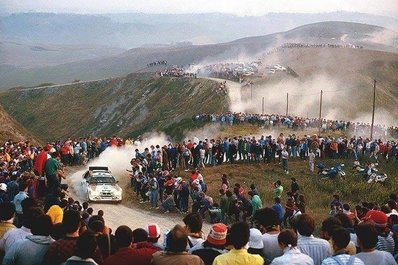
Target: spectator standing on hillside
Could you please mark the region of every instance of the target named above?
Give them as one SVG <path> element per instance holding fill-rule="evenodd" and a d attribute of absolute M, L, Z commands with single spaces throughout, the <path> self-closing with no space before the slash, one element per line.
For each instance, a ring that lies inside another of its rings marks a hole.
<path fill-rule="evenodd" d="M 288 160 L 289 154 L 287 150 L 285 149 L 287 148 L 283 148 L 281 154 L 282 163 L 282 167 L 285 173 L 288 174 L 289 174 L 288 164 Z"/>
<path fill-rule="evenodd" d="M 334 255 L 323 260 L 321 265 L 364 265 L 364 263 L 358 258 L 354 256 L 350 256 L 349 254 L 346 254 L 346 247 L 350 241 L 350 235 L 348 231 L 342 227 L 338 227 L 333 230 L 331 234 L 331 238 L 332 246 L 334 251 Z"/>
<path fill-rule="evenodd" d="M 274 197 L 281 198 L 282 196 L 283 190 L 283 186 L 281 185 L 281 181 L 279 180 L 275 182 L 274 185 Z"/>
<path fill-rule="evenodd" d="M 323 239 L 317 238 L 312 235 L 315 229 L 315 224 L 314 220 L 310 215 L 306 214 L 302 214 L 295 217 L 295 225 L 297 229 L 298 235 L 298 247 L 301 252 L 311 257 L 314 261 L 314 265 L 320 265 L 323 260 L 328 257 L 332 255 L 332 250 L 328 242 Z"/>
<path fill-rule="evenodd" d="M 291 180 L 292 181 L 291 184 L 291 192 L 293 197 L 295 201 L 297 201 L 299 193 L 298 195 L 298 193 L 300 188 L 298 183 L 297 182 L 296 178 L 292 177 Z"/>
<path fill-rule="evenodd" d="M 34 265 L 41 264 L 50 244 L 54 241 L 51 237 L 50 233 L 52 229 L 52 223 L 50 217 L 46 215 L 42 214 L 35 217 L 32 221 L 31 229 L 32 235 L 28 235 L 24 239 L 16 241 L 6 253 L 2 265 Z"/>
<path fill-rule="evenodd" d="M 361 223 L 356 228 L 357 242 L 360 248 L 361 252 L 355 255 L 356 257 L 362 260 L 365 265 L 377 265 L 381 264 L 388 265 L 395 265 L 397 264 L 393 256 L 389 252 L 377 250 L 376 245 L 378 241 L 378 234 L 376 230 L 373 225 L 369 224 Z"/>
<path fill-rule="evenodd" d="M 151 265 L 156 265 L 204 265 L 203 260 L 199 257 L 195 255 L 189 254 L 186 251 L 187 244 L 188 242 L 188 238 L 184 228 L 180 225 L 176 225 L 167 235 L 166 242 L 166 251 L 159 251 L 153 254 Z"/>
<path fill-rule="evenodd" d="M 314 173 L 315 156 L 315 153 L 311 150 L 308 156 L 309 162 L 309 169 L 312 174 Z"/>
<path fill-rule="evenodd" d="M 314 265 L 313 259 L 307 255 L 302 253 L 297 246 L 297 237 L 296 233 L 292 230 L 283 230 L 278 236 L 278 242 L 279 246 L 283 251 L 283 256 L 277 257 L 272 261 L 271 265 L 288 265 L 286 264 Z"/>
<path fill-rule="evenodd" d="M 255 212 L 263 207 L 262 204 L 261 197 L 260 199 L 259 195 L 253 193 L 252 189 L 251 191 L 248 192 L 248 194 L 250 198 L 250 202 L 252 206 L 252 216 L 254 216 Z"/>
<path fill-rule="evenodd" d="M 197 245 L 188 251 L 192 254 L 198 256 L 204 261 L 205 265 L 212 265 L 214 260 L 217 256 L 228 252 L 225 249 L 226 240 L 227 232 L 228 227 L 224 224 L 220 223 L 217 223 L 212 226 L 208 236 L 206 240 L 201 244 Z"/>
<path fill-rule="evenodd" d="M 263 256 L 268 265 L 275 257 L 280 257 L 283 253 L 278 244 L 278 236 L 280 232 L 280 221 L 278 215 L 276 211 L 270 208 L 264 208 L 257 211 L 256 212 L 253 218 L 257 228 L 262 232 L 263 250 Z"/>
<path fill-rule="evenodd" d="M 264 261 L 262 257 L 258 255 L 249 254 L 245 247 L 249 240 L 250 236 L 250 232 L 249 225 L 244 222 L 240 222 L 232 225 L 230 232 L 230 242 L 234 247 L 227 253 L 217 256 L 214 260 L 213 265 L 237 264 L 246 265 L 263 265 Z"/>

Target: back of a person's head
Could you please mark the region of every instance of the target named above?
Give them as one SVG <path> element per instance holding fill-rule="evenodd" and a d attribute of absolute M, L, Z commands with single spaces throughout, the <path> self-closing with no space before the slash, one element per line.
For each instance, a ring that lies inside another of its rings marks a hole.
<path fill-rule="evenodd" d="M 203 223 L 203 220 L 200 214 L 196 212 L 194 212 L 186 215 L 183 220 L 184 224 L 189 228 L 190 232 L 194 233 L 198 233 L 201 232 Z"/>
<path fill-rule="evenodd" d="M 23 200 L 22 199 L 21 205 L 23 213 L 28 212 L 26 211 L 30 208 L 37 207 L 38 205 L 37 201 L 34 199 L 30 197 L 28 197 Z"/>
<path fill-rule="evenodd" d="M 56 223 L 58 224 L 54 224 L 50 235 L 55 240 L 61 239 L 61 238 L 65 237 L 65 233 L 64 226 L 63 227 L 62 223 Z"/>
<path fill-rule="evenodd" d="M 281 244 L 283 243 L 285 246 L 289 246 L 293 247 L 297 246 L 297 237 L 296 233 L 292 230 L 288 229 L 281 231 L 279 235 L 278 236 L 278 243 Z"/>
<path fill-rule="evenodd" d="M 104 211 L 103 210 L 99 210 L 98 213 L 98 215 L 103 217 L 104 215 Z"/>
<path fill-rule="evenodd" d="M 51 234 L 53 227 L 52 221 L 50 217 L 50 216 L 43 214 L 38 216 L 32 220 L 31 231 L 32 235 L 48 236 Z"/>
<path fill-rule="evenodd" d="M 331 237 L 333 241 L 333 242 L 337 247 L 338 249 L 342 249 L 347 247 L 347 246 L 350 241 L 350 235 L 348 231 L 342 227 L 336 227 L 331 233 Z"/>
<path fill-rule="evenodd" d="M 102 232 L 105 226 L 105 222 L 102 216 L 97 215 L 90 217 L 90 218 L 88 222 L 88 228 L 92 230 L 92 231 L 96 233 L 101 232 Z"/>
<path fill-rule="evenodd" d="M 299 215 L 295 218 L 295 226 L 297 229 L 298 233 L 299 233 L 304 236 L 311 236 L 314 231 L 315 227 L 314 219 L 308 214 L 304 214 L 306 213 Z"/>
<path fill-rule="evenodd" d="M 374 226 L 370 224 L 363 223 L 358 225 L 355 229 L 355 230 L 357 237 L 364 249 L 371 249 L 375 247 L 378 241 L 378 233 Z"/>
<path fill-rule="evenodd" d="M 85 211 L 87 209 L 89 205 L 88 202 L 84 202 L 83 201 L 82 206 Z"/>
<path fill-rule="evenodd" d="M 235 249 L 241 249 L 249 242 L 250 234 L 250 229 L 249 225 L 245 222 L 239 222 L 234 224 L 233 224 L 230 230 L 229 239 L 229 243 L 233 245 Z"/>
<path fill-rule="evenodd" d="M 132 231 L 133 239 L 133 243 L 144 242 L 148 241 L 148 235 L 147 231 L 141 228 L 138 228 Z"/>
<path fill-rule="evenodd" d="M 72 233 L 78 231 L 80 227 L 81 218 L 79 212 L 75 210 L 68 210 L 64 212 L 62 223 L 65 230 L 65 233 Z"/>
<path fill-rule="evenodd" d="M 67 207 L 68 205 L 68 201 L 66 199 L 62 199 L 59 204 L 60 208 L 64 208 L 63 209 Z"/>
<path fill-rule="evenodd" d="M 340 220 L 338 218 L 334 217 L 328 217 L 323 221 L 321 226 L 321 230 L 330 234 L 334 228 L 332 227 L 340 226 L 342 225 Z"/>
<path fill-rule="evenodd" d="M 88 230 L 87 230 L 81 234 L 77 240 L 75 248 L 75 255 L 83 259 L 92 258 L 97 248 L 98 247 L 97 242 L 95 235 L 92 231 Z"/>
<path fill-rule="evenodd" d="M 19 191 L 25 191 L 26 187 L 27 189 L 29 185 L 27 181 L 22 181 L 24 182 L 19 183 Z"/>
<path fill-rule="evenodd" d="M 31 229 L 32 225 L 34 219 L 43 214 L 44 214 L 43 210 L 41 208 L 37 207 L 31 207 L 33 208 L 29 208 L 25 211 L 23 221 L 23 226 L 27 228 Z"/>
<path fill-rule="evenodd" d="M 274 200 L 275 203 L 281 203 L 281 198 L 277 197 L 275 197 Z"/>
<path fill-rule="evenodd" d="M 182 252 L 186 250 L 188 239 L 185 229 L 180 225 L 176 225 L 167 235 L 166 244 L 167 248 L 166 249 L 171 252 Z"/>
<path fill-rule="evenodd" d="M 344 228 L 352 228 L 353 224 L 350 218 L 349 218 L 347 214 L 340 212 L 335 215 L 336 218 L 340 220 L 341 224 Z"/>
<path fill-rule="evenodd" d="M 15 217 L 15 204 L 10 202 L 4 202 L 0 204 L 0 221 L 7 221 Z"/>
<path fill-rule="evenodd" d="M 271 208 L 266 207 L 258 210 L 255 212 L 254 217 L 255 222 L 256 222 L 260 225 L 266 229 L 273 227 L 271 226 L 275 226 L 279 225 L 279 218 L 277 212 Z"/>
<path fill-rule="evenodd" d="M 131 245 L 133 237 L 133 233 L 131 229 L 127 226 L 123 225 L 117 228 L 115 234 L 116 244 L 117 242 L 118 247 L 127 247 Z"/>

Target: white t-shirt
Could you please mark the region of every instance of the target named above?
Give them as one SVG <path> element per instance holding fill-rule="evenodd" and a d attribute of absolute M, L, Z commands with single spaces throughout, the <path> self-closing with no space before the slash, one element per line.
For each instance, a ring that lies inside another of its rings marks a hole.
<path fill-rule="evenodd" d="M 390 252 L 375 250 L 371 252 L 363 252 L 356 254 L 356 257 L 360 259 L 364 262 L 365 265 L 381 265 L 379 264 L 388 265 L 395 265 L 397 264 Z"/>
<path fill-rule="evenodd" d="M 263 253 L 266 259 L 268 260 L 272 260 L 276 257 L 282 256 L 283 255 L 283 251 L 279 246 L 278 241 L 278 237 L 279 233 L 275 234 L 270 234 L 266 233 L 262 235 L 263 247 Z"/>

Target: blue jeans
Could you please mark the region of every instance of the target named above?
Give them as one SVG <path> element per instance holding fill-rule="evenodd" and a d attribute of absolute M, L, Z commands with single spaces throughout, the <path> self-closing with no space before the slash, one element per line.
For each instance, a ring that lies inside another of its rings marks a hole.
<path fill-rule="evenodd" d="M 159 190 L 151 190 L 150 200 L 151 204 L 151 207 L 157 207 L 158 205 L 157 206 L 159 192 L 157 191 Z"/>

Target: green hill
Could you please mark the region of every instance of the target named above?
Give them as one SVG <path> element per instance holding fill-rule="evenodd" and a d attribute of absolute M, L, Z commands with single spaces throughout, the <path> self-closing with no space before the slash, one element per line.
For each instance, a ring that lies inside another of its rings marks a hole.
<path fill-rule="evenodd" d="M 216 96 L 214 92 L 217 85 L 214 81 L 203 79 L 168 78 L 164 77 L 156 78 L 148 74 L 132 74 L 125 77 L 85 83 L 80 83 L 64 86 L 51 86 L 46 88 L 16 89 L 5 91 L 0 94 L 0 102 L 8 113 L 40 139 L 45 140 L 51 140 L 68 137 L 80 137 L 88 135 L 103 136 L 109 136 L 115 134 L 122 136 L 137 136 L 149 131 L 164 131 L 177 138 L 182 137 L 184 130 L 197 126 L 191 119 L 193 115 L 199 112 L 208 112 L 225 111 L 229 108 L 228 98 L 224 96 Z"/>

